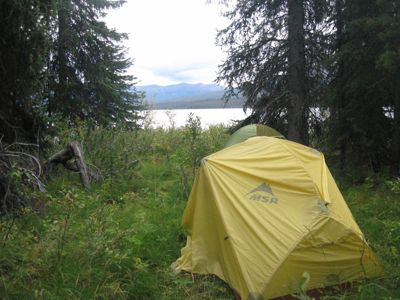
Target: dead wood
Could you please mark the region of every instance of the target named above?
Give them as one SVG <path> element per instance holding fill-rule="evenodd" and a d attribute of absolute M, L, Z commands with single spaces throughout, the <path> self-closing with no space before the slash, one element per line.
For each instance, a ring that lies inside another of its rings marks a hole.
<path fill-rule="evenodd" d="M 94 171 L 85 163 L 82 150 L 80 144 L 76 141 L 70 141 L 65 148 L 51 156 L 45 163 L 47 174 L 53 165 L 61 164 L 67 169 L 75 172 L 79 172 L 81 181 L 84 187 L 88 189 L 90 188 L 90 179 L 94 178 L 101 181 L 101 175 Z"/>
<path fill-rule="evenodd" d="M 0 137 L 0 215 L 19 211 L 21 207 L 29 206 L 33 199 L 27 191 L 31 191 L 34 189 L 43 192 L 45 191 L 45 187 L 40 178 L 42 173 L 42 169 L 38 158 L 29 151 L 26 147 L 39 147 L 36 144 L 22 143 L 4 144 Z"/>

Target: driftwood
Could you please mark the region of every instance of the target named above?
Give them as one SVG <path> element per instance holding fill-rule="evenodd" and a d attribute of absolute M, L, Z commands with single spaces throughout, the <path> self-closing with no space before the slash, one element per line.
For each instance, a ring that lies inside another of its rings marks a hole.
<path fill-rule="evenodd" d="M 28 196 L 26 192 L 22 192 L 25 188 L 37 190 L 43 192 L 45 191 L 45 187 L 41 180 L 42 170 L 39 159 L 33 154 L 32 147 L 38 148 L 37 144 L 22 143 L 4 144 L 0 138 L 0 215 L 12 212 L 16 212 L 21 208 L 30 205 L 34 201 L 32 197 Z"/>
<path fill-rule="evenodd" d="M 74 141 L 70 141 L 64 149 L 58 152 L 53 155 L 46 161 L 45 165 L 48 172 L 50 166 L 59 164 L 60 163 L 67 169 L 75 172 L 79 172 L 82 183 L 85 188 L 90 189 L 90 179 L 93 178 L 97 179 L 101 179 L 101 176 L 95 172 L 85 163 L 82 150 L 78 142 Z"/>

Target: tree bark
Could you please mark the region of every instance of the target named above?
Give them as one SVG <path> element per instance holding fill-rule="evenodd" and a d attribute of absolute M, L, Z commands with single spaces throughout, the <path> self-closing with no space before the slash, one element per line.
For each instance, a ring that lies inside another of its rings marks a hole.
<path fill-rule="evenodd" d="M 58 41 L 57 50 L 57 70 L 58 82 L 56 88 L 55 98 L 51 100 L 48 106 L 48 112 L 50 116 L 55 109 L 54 108 L 57 104 L 61 104 L 64 108 L 68 103 L 67 84 L 68 86 L 68 60 L 67 55 L 66 46 L 68 42 L 69 29 L 68 12 L 69 0 L 61 0 L 58 5 L 59 5 L 57 13 L 58 23 L 58 28 L 57 37 Z"/>
<path fill-rule="evenodd" d="M 307 112 L 306 102 L 305 81 L 305 59 L 304 14 L 303 0 L 288 0 L 288 42 L 289 46 L 288 69 L 288 88 L 289 92 L 288 121 L 288 139 L 304 144 L 308 144 L 308 135 Z"/>
<path fill-rule="evenodd" d="M 338 127 L 339 125 L 340 135 L 345 137 L 341 139 L 339 144 L 340 158 L 340 168 L 343 169 L 346 163 L 346 157 L 348 134 L 348 128 L 347 119 L 344 112 L 345 108 L 344 83 L 344 63 L 342 58 L 338 55 L 338 65 L 336 77 L 336 97 L 335 101 L 332 105 L 332 115 L 336 122 Z M 343 40 L 343 17 L 342 13 L 344 4 L 342 0 L 335 0 L 335 15 L 336 37 L 336 43 L 335 47 L 336 53 L 340 52 L 342 50 Z"/>

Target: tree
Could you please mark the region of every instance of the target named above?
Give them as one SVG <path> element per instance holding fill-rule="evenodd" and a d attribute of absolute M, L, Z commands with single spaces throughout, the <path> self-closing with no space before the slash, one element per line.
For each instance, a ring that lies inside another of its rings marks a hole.
<path fill-rule="evenodd" d="M 0 138 L 3 142 L 10 143 L 17 139 L 34 141 L 39 129 L 44 125 L 42 109 L 43 105 L 43 98 L 46 86 L 46 56 L 48 44 L 47 34 L 49 26 L 49 20 L 51 3 L 47 0 L 1 0 L 0 5 L 0 18 L 1 22 L 0 33 Z"/>
<path fill-rule="evenodd" d="M 132 63 L 125 55 L 124 50 L 120 44 L 127 36 L 107 27 L 104 21 L 99 20 L 104 16 L 107 9 L 120 7 L 125 1 L 95 0 L 58 0 L 56 21 L 57 29 L 54 35 L 54 47 L 50 62 L 52 78 L 50 84 L 48 114 L 59 114 L 69 122 L 73 124 L 78 119 L 91 122 L 95 125 L 109 126 L 121 122 L 131 127 L 136 125 L 137 118 L 134 114 L 140 107 L 140 95 L 134 91 L 133 83 L 134 77 L 125 73 Z"/>
<path fill-rule="evenodd" d="M 220 46 L 227 48 L 228 56 L 226 60 L 220 67 L 217 81 L 227 83 L 226 99 L 241 92 L 246 98 L 245 108 L 252 108 L 252 114 L 243 124 L 250 122 L 258 122 L 265 123 L 287 134 L 290 139 L 306 144 L 308 140 L 310 112 L 311 105 L 315 105 L 321 97 L 321 87 L 326 85 L 326 70 L 323 66 L 323 62 L 328 53 L 327 37 L 324 33 L 326 25 L 325 16 L 329 9 L 325 1 L 304 1 L 286 0 L 250 1 L 238 0 L 233 9 L 224 15 L 232 21 L 229 26 L 218 33 L 217 41 Z"/>
<path fill-rule="evenodd" d="M 383 24 L 383 31 L 380 35 L 380 41 L 382 42 L 383 48 L 377 59 L 377 67 L 384 72 L 384 79 L 388 85 L 389 93 L 386 93 L 387 97 L 384 108 L 389 108 L 390 110 L 392 133 L 389 139 L 390 143 L 391 171 L 392 175 L 397 177 L 400 176 L 400 75 L 400 34 L 399 30 L 400 26 L 400 1 L 396 0 L 397 1 L 390 1 L 380 2 L 381 8 L 383 12 L 380 19 Z"/>
<path fill-rule="evenodd" d="M 0 140 L 10 143 L 16 140 L 27 139 L 35 142 L 39 130 L 47 127 L 54 122 L 47 120 L 48 116 L 60 116 L 70 124 L 74 124 L 78 118 L 94 125 L 109 126 L 119 123 L 131 127 L 136 126 L 137 112 L 140 107 L 140 95 L 136 93 L 133 85 L 134 77 L 125 73 L 133 61 L 126 58 L 121 42 L 127 36 L 108 28 L 101 19 L 107 9 L 119 7 L 125 1 L 95 0 L 2 0 L 0 4 L 0 19 L 2 25 L 0 29 L 0 100 Z"/>
<path fill-rule="evenodd" d="M 289 104 L 287 109 L 288 123 L 288 138 L 297 142 L 302 142 L 308 145 L 308 132 L 306 106 L 305 75 L 305 49 L 304 14 L 303 1 L 293 0 L 288 0 L 288 15 L 287 19 L 288 45 L 288 82 Z"/>
<path fill-rule="evenodd" d="M 374 171 L 380 171 L 381 165 L 391 161 L 398 171 L 399 153 L 399 147 L 397 143 L 399 135 L 398 126 L 398 108 L 396 104 L 398 100 L 398 84 L 397 80 L 400 63 L 398 51 L 400 45 L 399 22 L 398 18 L 399 6 L 398 1 L 346 1 L 336 0 L 336 46 L 334 58 L 332 64 L 335 68 L 331 70 L 332 79 L 330 88 L 331 102 L 330 108 L 332 113 L 329 123 L 330 146 L 334 150 L 339 147 L 341 159 L 343 168 L 345 160 L 352 161 L 359 165 L 369 165 Z"/>

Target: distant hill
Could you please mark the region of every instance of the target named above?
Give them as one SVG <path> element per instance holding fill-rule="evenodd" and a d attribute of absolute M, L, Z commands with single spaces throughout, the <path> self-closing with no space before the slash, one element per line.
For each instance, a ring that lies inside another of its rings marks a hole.
<path fill-rule="evenodd" d="M 230 101 L 226 104 L 222 99 L 224 92 L 223 87 L 213 84 L 193 84 L 181 83 L 183 84 L 170 85 L 166 86 L 152 85 L 139 86 L 136 88 L 140 91 L 145 92 L 146 96 L 145 97 L 146 101 L 154 105 L 158 109 L 168 109 L 191 108 L 211 108 L 234 107 L 243 107 L 243 100 L 237 99 Z"/>

